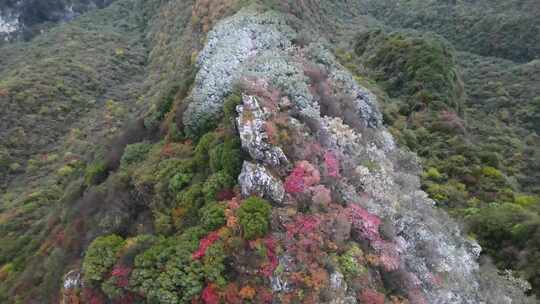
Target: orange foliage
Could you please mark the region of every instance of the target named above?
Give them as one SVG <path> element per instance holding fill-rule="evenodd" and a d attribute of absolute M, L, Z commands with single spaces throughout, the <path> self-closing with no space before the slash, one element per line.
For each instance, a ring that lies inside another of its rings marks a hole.
<path fill-rule="evenodd" d="M 309 284 L 312 289 L 317 292 L 324 288 L 328 284 L 329 280 L 328 272 L 321 268 L 317 268 L 311 271 L 310 284 Z"/>
<path fill-rule="evenodd" d="M 251 300 L 255 297 L 256 293 L 255 289 L 249 286 L 246 286 L 242 288 L 239 293 L 240 297 L 246 300 Z"/>
<path fill-rule="evenodd" d="M 368 254 L 366 257 L 366 259 L 370 265 L 375 266 L 379 266 L 380 264 L 380 260 L 378 256 L 372 254 Z"/>
<path fill-rule="evenodd" d="M 225 212 L 225 214 L 227 222 L 226 226 L 234 230 L 238 230 L 239 229 L 238 218 L 234 216 L 234 212 L 232 210 L 228 209 Z"/>
<path fill-rule="evenodd" d="M 269 140 L 270 143 L 276 145 L 278 144 L 279 137 L 276 125 L 272 122 L 266 122 L 264 126 L 265 126 L 265 131 L 268 136 Z"/>

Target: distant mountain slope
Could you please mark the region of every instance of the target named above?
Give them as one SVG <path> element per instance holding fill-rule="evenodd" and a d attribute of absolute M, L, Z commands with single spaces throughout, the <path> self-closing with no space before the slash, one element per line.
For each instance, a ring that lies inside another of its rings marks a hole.
<path fill-rule="evenodd" d="M 460 44 L 452 34 L 456 23 L 454 19 L 432 17 L 450 10 L 469 16 L 485 5 L 509 15 L 522 26 L 529 25 L 535 30 L 534 22 L 521 18 L 521 13 L 538 14 L 537 5 L 521 6 L 521 1 L 509 2 L 421 2 L 379 1 L 371 4 L 380 10 L 371 12 L 380 18 L 379 30 L 361 31 L 355 36 L 352 54 L 339 49 L 340 58 L 364 83 L 373 84 L 372 79 L 383 89 L 380 94 L 387 124 L 400 143 L 409 147 L 423 158 L 424 171 L 423 178 L 424 188 L 439 205 L 467 223 L 469 232 L 483 245 L 486 255 L 492 256 L 501 270 L 512 268 L 533 284 L 534 291 L 538 292 L 540 281 L 537 253 L 540 249 L 540 209 L 538 163 L 540 163 L 540 138 L 537 131 L 539 91 L 538 59 L 522 63 L 503 58 L 482 56 L 486 49 L 478 45 L 473 47 Z M 509 27 L 497 34 L 509 41 L 523 35 L 522 27 Z M 518 40 L 513 40 L 512 51 L 519 52 L 539 44 L 532 39 L 523 44 Z M 494 27 L 476 28 L 470 32 L 484 39 L 492 36 Z M 444 101 L 455 100 L 456 92 L 461 92 L 458 107 Z M 457 82 L 448 77 L 444 71 L 453 71 L 457 77 Z M 426 29 L 431 29 L 444 36 L 422 32 Z M 383 13 L 391 6 L 392 18 Z M 421 14 L 434 18 L 421 18 Z M 502 42 L 499 47 L 509 47 Z M 521 62 L 527 58 L 513 59 Z M 452 45 L 444 37 L 456 43 Z M 508 54 L 497 52 L 503 57 Z M 469 33 L 465 30 L 458 35 Z M 480 16 L 476 21 L 483 22 Z"/>
<path fill-rule="evenodd" d="M 21 38 L 26 40 L 30 39 L 42 31 L 54 26 L 56 22 L 68 21 L 78 16 L 91 9 L 102 8 L 113 2 L 115 0 L 5 0 L 0 3 L 0 44 L 6 39 L 12 40 Z M 4 22 L 4 28 L 1 27 Z"/>
<path fill-rule="evenodd" d="M 117 0 L 112 4 L 56 26 L 29 41 L 0 46 L 0 118 L 0 303 L 172 303 L 327 303 L 331 304 L 394 303 L 534 303 L 522 293 L 530 289 L 528 278 L 537 289 L 538 216 L 536 196 L 526 191 L 522 178 L 535 167 L 529 150 L 521 132 L 535 119 L 512 106 L 510 117 L 521 117 L 516 128 L 485 108 L 491 95 L 475 89 L 484 84 L 484 73 L 474 71 L 475 63 L 482 63 L 483 71 L 498 71 L 498 65 L 523 74 L 502 96 L 528 99 L 537 89 L 514 91 L 535 66 L 496 59 L 493 67 L 484 56 L 458 53 L 442 37 L 417 31 L 396 30 L 367 14 L 363 3 L 350 0 Z M 512 268 L 517 272 L 500 272 L 479 260 L 479 241 L 501 269 Z M 468 223 L 469 236 L 445 211 Z M 61 12 L 68 2 L 44 1 Z M 502 72 L 490 79 L 505 79 L 513 73 Z"/>
<path fill-rule="evenodd" d="M 427 1 L 387 0 L 383 1 L 373 0 L 361 0 L 367 13 L 372 15 L 391 26 L 405 28 L 413 28 L 419 30 L 435 32 L 443 36 L 454 44 L 457 49 L 474 53 L 485 56 L 494 56 L 521 62 L 526 62 L 540 57 L 540 4 L 534 0 L 475 0 L 471 1 L 457 0 L 431 0 Z"/>
<path fill-rule="evenodd" d="M 2 173 L 0 177 L 1 188 L 5 188 L 11 177 L 47 161 L 48 155 L 52 153 L 58 140 L 70 131 L 77 122 L 93 110 L 108 104 L 129 104 L 128 99 L 135 103 L 137 88 L 142 80 L 142 68 L 146 60 L 146 54 L 142 44 L 142 17 L 138 16 L 128 7 L 118 7 L 115 11 L 95 13 L 90 17 L 80 18 L 77 22 L 66 25 L 34 40 L 31 44 L 17 44 L 5 46 L 2 50 L 0 74 L 0 101 L 2 105 L 0 112 L 0 137 L 2 156 L 0 162 Z M 135 109 L 131 106 L 122 110 L 127 113 Z M 115 114 L 120 114 L 119 108 Z M 118 23 L 114 19 L 123 21 Z"/>

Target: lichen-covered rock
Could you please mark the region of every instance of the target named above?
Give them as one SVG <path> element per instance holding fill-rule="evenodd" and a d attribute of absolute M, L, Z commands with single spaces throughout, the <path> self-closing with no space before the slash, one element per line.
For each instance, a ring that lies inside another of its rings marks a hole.
<path fill-rule="evenodd" d="M 244 63 L 251 58 L 259 56 L 263 51 L 269 50 L 276 52 L 290 47 L 294 34 L 291 28 L 286 25 L 286 18 L 274 12 L 259 13 L 251 9 L 243 9 L 233 17 L 223 20 L 208 35 L 206 44 L 198 58 L 197 63 L 199 70 L 195 80 L 195 85 L 191 95 L 192 100 L 183 118 L 188 133 L 197 133 L 198 129 L 208 123 L 219 115 L 224 98 L 232 91 L 234 83 L 239 80 Z"/>
<path fill-rule="evenodd" d="M 378 109 L 377 100 L 374 94 L 357 84 L 352 75 L 338 62 L 330 51 L 324 47 L 324 43 L 311 43 L 308 48 L 308 55 L 313 62 L 322 62 L 325 68 L 329 73 L 329 80 L 333 85 L 335 91 L 339 91 L 341 95 L 346 96 L 353 100 L 353 105 L 354 113 L 348 114 L 355 114 L 357 121 L 365 127 L 376 128 L 382 126 L 382 114 Z"/>
<path fill-rule="evenodd" d="M 275 167 L 288 164 L 287 158 L 280 147 L 270 144 L 269 139 L 269 135 L 266 130 L 267 119 L 269 114 L 260 104 L 256 97 L 243 95 L 242 99 L 244 104 L 237 106 L 238 117 L 237 124 L 242 146 L 250 155 L 254 159 Z"/>
<path fill-rule="evenodd" d="M 268 199 L 277 204 L 282 204 L 285 196 L 285 191 L 280 180 L 274 177 L 264 166 L 245 161 L 243 165 L 241 173 L 239 177 L 239 182 L 241 186 L 241 192 L 244 197 L 255 195 Z"/>
<path fill-rule="evenodd" d="M 80 301 L 78 294 L 78 292 L 83 286 L 82 281 L 81 274 L 79 270 L 75 269 L 70 271 L 64 276 L 62 286 L 62 295 L 61 304 L 70 304 L 79 303 Z"/>

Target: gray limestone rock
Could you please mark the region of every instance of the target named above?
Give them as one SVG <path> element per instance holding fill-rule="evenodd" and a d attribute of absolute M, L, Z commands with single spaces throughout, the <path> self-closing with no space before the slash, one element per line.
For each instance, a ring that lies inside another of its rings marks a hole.
<path fill-rule="evenodd" d="M 239 182 L 241 186 L 242 196 L 247 197 L 252 195 L 256 195 L 272 201 L 278 205 L 283 203 L 285 196 L 285 191 L 280 180 L 274 177 L 264 166 L 245 161 L 243 165 L 241 173 L 239 177 Z"/>
<path fill-rule="evenodd" d="M 269 143 L 269 137 L 265 129 L 266 120 L 269 114 L 260 104 L 256 97 L 243 95 L 243 105 L 237 106 L 237 111 L 239 115 L 237 119 L 237 124 L 242 146 L 250 155 L 254 159 L 275 167 L 288 164 L 287 158 L 281 148 L 275 146 Z"/>

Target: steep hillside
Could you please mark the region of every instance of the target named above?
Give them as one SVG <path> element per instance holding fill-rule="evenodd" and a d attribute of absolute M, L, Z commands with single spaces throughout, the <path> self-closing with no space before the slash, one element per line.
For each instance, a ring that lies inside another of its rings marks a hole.
<path fill-rule="evenodd" d="M 531 288 L 518 274 L 536 284 L 537 201 L 524 187 L 537 184 L 534 176 L 516 172 L 531 169 L 535 154 L 521 140 L 495 153 L 485 153 L 504 135 L 514 139 L 536 122 L 526 109 L 501 102 L 519 122 L 494 128 L 482 124 L 487 121 L 504 122 L 498 110 L 486 116 L 489 98 L 525 99 L 536 94 L 534 89 L 516 91 L 516 86 L 530 79 L 537 65 L 495 59 L 497 66 L 509 65 L 508 73 L 495 69 L 485 57 L 458 52 L 438 36 L 410 31 L 384 31 L 385 25 L 365 13 L 357 1 L 119 0 L 110 5 L 55 27 L 30 41 L 3 45 L 0 50 L 0 113 L 0 178 L 0 302 L 9 303 L 535 303 L 523 293 Z M 509 94 L 486 95 L 481 73 L 472 68 L 479 61 L 501 81 L 519 72 L 522 77 L 503 87 Z M 480 260 L 479 241 L 502 269 L 510 267 L 519 271 L 502 273 Z M 470 237 L 443 209 L 468 222 Z M 511 162 L 508 153 L 531 156 Z"/>
<path fill-rule="evenodd" d="M 512 60 L 518 62 L 527 62 L 540 57 L 540 28 L 539 23 L 540 9 L 536 0 L 472 0 L 456 0 L 452 1 L 438 0 L 423 1 L 419 0 L 387 0 L 383 1 L 371 0 L 362 0 L 361 2 L 367 13 L 372 15 L 391 26 L 399 28 L 411 28 L 419 30 L 436 32 L 450 41 L 460 50 L 466 51 L 485 56 L 493 56 Z"/>
<path fill-rule="evenodd" d="M 538 289 L 539 277 L 537 258 L 540 227 L 537 166 L 540 155 L 540 144 L 535 124 L 536 107 L 538 96 L 538 61 L 521 64 L 495 57 L 486 57 L 464 52 L 458 52 L 442 37 L 412 30 L 393 30 L 382 23 L 378 30 L 359 32 L 349 48 L 351 52 L 338 50 L 341 60 L 366 85 L 384 89 L 377 94 L 381 97 L 386 122 L 398 142 L 416 152 L 421 157 L 424 168 L 423 187 L 439 205 L 467 223 L 469 232 L 478 239 L 486 254 L 494 258 L 500 269 L 514 269 L 533 284 L 534 291 Z"/>

